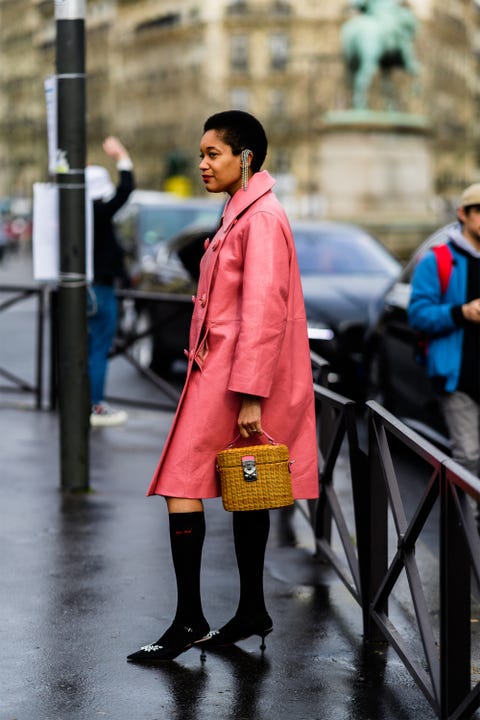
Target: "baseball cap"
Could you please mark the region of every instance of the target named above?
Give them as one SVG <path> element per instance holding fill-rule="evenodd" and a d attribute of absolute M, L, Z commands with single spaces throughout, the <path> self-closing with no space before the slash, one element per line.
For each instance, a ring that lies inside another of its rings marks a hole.
<path fill-rule="evenodd" d="M 480 205 L 480 183 L 474 183 L 466 188 L 463 192 L 460 199 L 459 207 L 467 207 L 473 205 Z"/>

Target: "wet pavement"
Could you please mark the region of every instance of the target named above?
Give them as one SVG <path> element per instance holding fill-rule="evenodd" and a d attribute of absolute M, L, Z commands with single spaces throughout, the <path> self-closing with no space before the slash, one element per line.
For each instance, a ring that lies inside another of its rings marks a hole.
<path fill-rule="evenodd" d="M 265 579 L 267 605 L 274 622 L 274 632 L 266 638 L 267 650 L 262 656 L 259 638 L 252 638 L 223 653 L 209 653 L 204 664 L 195 648 L 162 667 L 152 668 L 128 664 L 125 657 L 141 645 L 155 641 L 170 622 L 175 606 L 175 585 L 169 550 L 168 518 L 162 499 L 144 497 L 172 419 L 172 411 L 128 408 L 129 420 L 125 427 L 92 430 L 90 492 L 81 496 L 65 496 L 60 490 L 58 415 L 32 409 L 34 401 L 0 392 L 0 544 L 2 559 L 0 590 L 0 720 L 293 720 L 427 720 L 436 716 L 393 651 L 385 646 L 363 647 L 361 610 L 331 569 L 316 560 L 311 530 L 297 509 L 293 520 L 297 546 L 283 545 L 278 511 L 272 511 L 272 529 L 267 552 Z M 202 582 L 205 614 L 213 628 L 224 623 L 235 611 L 238 589 L 230 516 L 217 500 L 206 502 L 207 535 L 205 543 Z M 16 372 L 31 372 L 32 303 L 2 315 L 2 335 L 10 340 L 1 346 L 0 365 L 14 357 Z M 109 371 L 109 394 L 155 399 L 152 387 L 121 359 L 114 360 Z M 10 282 L 31 281 L 29 265 L 14 267 L 13 262 L 0 268 L 0 280 Z M 392 605 L 391 614 L 407 627 L 410 621 L 402 609 Z M 345 511 L 348 515 L 349 494 L 339 489 Z M 424 567 L 433 566 L 429 553 Z"/>
<path fill-rule="evenodd" d="M 155 641 L 169 623 L 175 606 L 175 587 L 169 552 L 167 514 L 162 500 L 144 495 L 172 417 L 171 413 L 130 409 L 126 427 L 97 429 L 91 433 L 91 492 L 82 496 L 65 496 L 59 491 L 58 416 L 5 403 L 0 395 L 1 479 L 1 540 L 2 554 L 0 654 L 0 720 L 91 720 L 102 717 L 114 720 L 292 720 L 372 720 L 434 718 L 433 712 L 393 652 L 380 647 L 367 653 L 362 646 L 361 611 L 332 571 L 314 558 L 311 532 L 298 510 L 293 519 L 299 545 L 291 548 L 280 545 L 278 511 L 272 512 L 272 530 L 267 554 L 266 601 L 274 622 L 274 631 L 267 639 L 267 649 L 262 657 L 258 638 L 251 638 L 229 651 L 208 655 L 204 664 L 195 648 L 159 669 L 127 664 L 126 655 L 146 643 Z M 236 609 L 237 581 L 231 532 L 231 517 L 216 500 L 206 502 L 207 531 L 202 580 L 205 611 L 212 627 L 224 623 Z"/>

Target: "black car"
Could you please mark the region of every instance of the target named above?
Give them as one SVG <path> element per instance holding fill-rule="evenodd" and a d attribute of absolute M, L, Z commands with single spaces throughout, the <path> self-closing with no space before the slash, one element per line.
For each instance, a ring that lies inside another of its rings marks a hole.
<path fill-rule="evenodd" d="M 366 375 L 364 359 L 364 337 L 371 320 L 370 314 L 392 279 L 398 275 L 401 265 L 385 247 L 363 229 L 352 224 L 329 221 L 292 221 L 292 225 L 304 295 L 311 349 L 330 363 L 329 386 L 350 398 L 364 400 L 366 389 Z"/>
<path fill-rule="evenodd" d="M 312 349 L 330 363 L 329 385 L 352 397 L 364 397 L 366 385 L 363 357 L 363 338 L 369 323 L 369 309 L 383 294 L 386 287 L 399 273 L 401 266 L 381 244 L 359 227 L 349 224 L 321 221 L 293 221 L 292 225 L 305 299 L 310 343 Z M 206 237 L 211 237 L 215 230 L 214 226 L 196 221 L 167 242 L 151 267 L 148 284 L 150 289 L 165 290 L 168 284 L 172 287 L 175 278 L 177 292 L 192 293 L 198 278 L 198 267 Z M 175 333 L 170 333 L 168 353 L 165 352 L 165 343 L 160 326 L 150 337 L 145 336 L 142 342 L 143 362 L 149 362 L 154 370 L 163 372 L 174 357 L 182 357 L 187 338 L 188 321 L 192 311 L 186 304 L 185 329 L 181 325 L 181 317 Z M 152 319 L 144 316 L 152 310 L 145 307 L 140 318 L 146 328 Z"/>
<path fill-rule="evenodd" d="M 168 254 L 167 243 L 186 227 L 198 224 L 204 224 L 214 228 L 219 223 L 224 203 L 220 201 L 203 198 L 182 198 L 172 193 L 144 190 L 133 190 L 126 204 L 115 214 L 114 221 L 117 236 L 127 256 L 129 269 L 133 285 L 148 289 L 150 276 L 152 274 L 152 285 L 165 292 L 182 287 L 187 275 L 179 269 L 180 278 L 177 283 L 175 268 L 172 259 L 168 258 L 169 266 L 161 276 L 161 288 L 159 288 L 158 268 L 164 266 Z M 171 271 L 170 275 L 166 274 L 167 270 Z"/>
<path fill-rule="evenodd" d="M 416 264 L 429 248 L 446 242 L 449 229 L 453 226 L 453 223 L 441 228 L 426 239 L 414 253 L 404 268 L 383 296 L 378 313 L 378 319 L 367 335 L 367 348 L 369 383 L 368 397 L 376 400 L 411 427 L 441 447 L 448 449 L 448 436 L 441 412 L 429 381 L 422 358 L 422 339 L 419 333 L 409 326 L 407 314 L 411 291 L 411 281 Z"/>

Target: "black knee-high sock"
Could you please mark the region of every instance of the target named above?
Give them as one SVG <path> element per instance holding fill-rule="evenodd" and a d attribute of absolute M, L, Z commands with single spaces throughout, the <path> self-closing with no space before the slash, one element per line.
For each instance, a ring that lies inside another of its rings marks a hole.
<path fill-rule="evenodd" d="M 257 511 L 239 511 L 233 513 L 233 529 L 235 549 L 240 579 L 240 596 L 237 614 L 245 615 L 260 614 L 266 611 L 264 598 L 263 581 L 265 551 L 270 527 L 270 518 L 268 509 Z"/>
<path fill-rule="evenodd" d="M 184 624 L 194 626 L 204 621 L 200 590 L 200 577 L 202 550 L 205 536 L 205 521 L 204 512 L 174 513 L 169 514 L 171 550 L 177 585 L 177 606 L 175 621 Z"/>

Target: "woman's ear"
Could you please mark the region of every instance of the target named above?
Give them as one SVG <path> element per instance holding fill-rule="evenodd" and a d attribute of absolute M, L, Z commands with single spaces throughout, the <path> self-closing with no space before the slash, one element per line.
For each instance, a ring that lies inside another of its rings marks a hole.
<path fill-rule="evenodd" d="M 249 167 L 251 163 L 253 157 L 253 153 L 250 149 L 246 148 L 241 152 L 241 165 L 243 169 L 244 164 L 246 164 L 248 168 Z"/>

